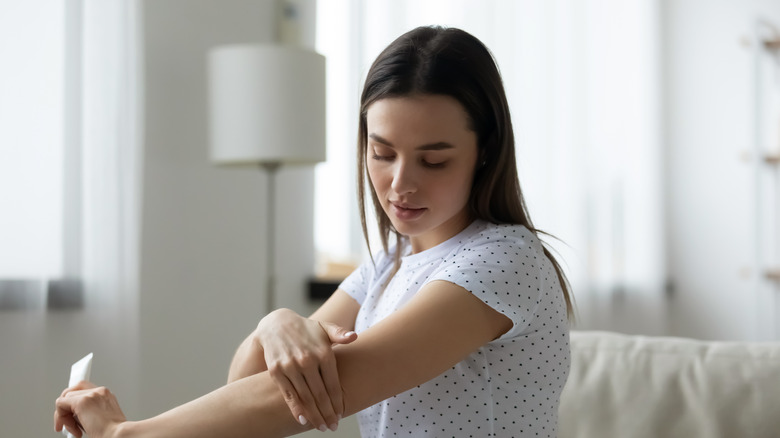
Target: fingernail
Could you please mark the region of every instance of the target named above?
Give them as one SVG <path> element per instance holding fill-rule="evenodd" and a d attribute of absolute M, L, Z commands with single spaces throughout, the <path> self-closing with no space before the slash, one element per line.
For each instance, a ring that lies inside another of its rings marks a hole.
<path fill-rule="evenodd" d="M 323 432 L 324 432 L 328 429 L 327 428 L 325 424 L 321 424 L 323 425 L 320 425 L 318 429 Z"/>
<path fill-rule="evenodd" d="M 353 335 L 354 334 L 356 333 L 354 331 L 350 331 L 344 334 L 345 337 L 349 337 Z"/>
<path fill-rule="evenodd" d="M 334 432 L 337 431 L 338 427 L 338 423 L 334 423 L 329 426 L 329 429 Z"/>
<path fill-rule="evenodd" d="M 298 420 L 301 425 L 305 425 L 307 423 L 307 419 L 302 415 L 299 415 Z"/>

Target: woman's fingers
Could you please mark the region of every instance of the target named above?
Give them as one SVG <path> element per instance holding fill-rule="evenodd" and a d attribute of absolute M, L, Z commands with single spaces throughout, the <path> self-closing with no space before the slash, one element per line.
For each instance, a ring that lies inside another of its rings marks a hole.
<path fill-rule="evenodd" d="M 345 329 L 338 325 L 332 323 L 326 322 L 319 322 L 320 327 L 325 331 L 329 338 L 331 343 L 336 344 L 347 344 L 352 342 L 357 338 L 357 334 L 353 331 Z"/>
<path fill-rule="evenodd" d="M 260 321 L 256 330 L 255 338 L 262 349 L 268 370 L 281 391 L 292 414 L 298 421 L 302 416 L 316 428 L 325 430 L 329 428 L 335 430 L 343 414 L 344 404 L 335 358 L 332 348 L 334 344 L 347 344 L 358 338 L 354 332 L 330 323 L 324 323 L 302 317 L 291 311 L 274 311 Z"/>
<path fill-rule="evenodd" d="M 55 412 L 54 416 L 55 430 L 60 431 L 64 427 L 76 437 L 82 437 L 82 428 L 93 436 L 104 436 L 126 420 L 114 395 L 106 387 L 97 387 L 87 382 L 83 382 L 66 391 L 55 401 Z"/>
<path fill-rule="evenodd" d="M 83 391 L 95 388 L 97 387 L 89 381 L 81 381 L 74 386 L 66 388 L 61 394 L 56 403 L 54 416 L 55 430 L 59 432 L 65 427 L 69 432 L 75 436 L 80 437 L 82 433 L 81 427 L 72 411 L 71 405 L 66 398 L 69 394 L 79 391 Z"/>
<path fill-rule="evenodd" d="M 306 420 L 302 423 L 311 422 L 313 427 L 322 430 L 329 429 L 333 430 L 337 429 L 343 408 L 336 410 L 332 401 L 332 396 L 326 388 L 322 373 L 318 367 L 319 359 L 310 359 L 299 362 L 289 361 L 280 366 L 274 366 L 269 370 L 284 398 L 294 418 L 300 422 L 302 417 Z M 341 399 L 340 391 L 337 399 Z M 326 360 L 321 363 L 327 363 L 330 361 Z"/>
<path fill-rule="evenodd" d="M 309 421 L 305 414 L 305 411 L 300 404 L 295 388 L 285 375 L 277 369 L 271 369 L 269 372 L 274 380 L 294 418 L 302 425 L 304 425 Z"/>
<path fill-rule="evenodd" d="M 55 407 L 54 420 L 54 427 L 55 431 L 60 432 L 65 428 L 67 430 L 75 436 L 78 434 L 74 432 L 79 428 L 79 427 L 76 421 L 71 412 L 67 412 L 63 410 L 61 410 L 59 406 Z"/>
<path fill-rule="evenodd" d="M 96 388 L 96 385 L 88 381 L 82 380 L 75 385 L 67 388 L 61 393 L 60 397 L 63 397 L 70 392 L 75 391 Z"/>
<path fill-rule="evenodd" d="M 344 413 L 344 406 L 343 395 L 338 373 L 336 361 L 332 351 L 330 353 L 332 359 L 323 361 L 320 368 L 321 377 L 328 395 L 329 397 L 329 401 L 336 416 L 336 422 L 340 421 Z"/>
<path fill-rule="evenodd" d="M 306 385 L 310 391 L 308 399 L 303 404 L 307 412 L 317 411 L 323 422 L 315 425 L 322 431 L 324 427 L 333 430 L 337 429 L 339 420 L 336 412 L 332 404 L 332 400 L 330 395 L 326 389 L 320 369 L 310 369 L 305 372 L 304 376 Z"/>
<path fill-rule="evenodd" d="M 293 388 L 295 399 L 293 415 L 303 416 L 311 423 L 313 427 L 322 430 L 327 429 L 326 422 L 317 406 L 309 384 L 304 375 L 304 371 L 296 367 L 293 372 L 288 368 L 285 374 Z"/>
<path fill-rule="evenodd" d="M 64 428 L 73 435 L 80 438 L 82 434 L 80 425 L 77 420 L 74 410 L 73 402 L 77 400 L 78 392 L 80 390 L 74 390 L 73 388 L 69 388 L 55 401 L 55 411 L 54 415 L 55 431 L 60 431 Z"/>

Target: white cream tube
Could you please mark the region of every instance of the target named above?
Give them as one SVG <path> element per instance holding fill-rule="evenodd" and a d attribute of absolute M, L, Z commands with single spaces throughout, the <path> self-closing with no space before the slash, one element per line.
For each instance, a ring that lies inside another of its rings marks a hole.
<path fill-rule="evenodd" d="M 83 358 L 72 365 L 68 386 L 71 387 L 84 380 L 89 380 L 90 376 L 93 357 L 93 353 L 90 353 Z M 63 427 L 62 434 L 69 438 L 76 438 L 71 434 Z"/>

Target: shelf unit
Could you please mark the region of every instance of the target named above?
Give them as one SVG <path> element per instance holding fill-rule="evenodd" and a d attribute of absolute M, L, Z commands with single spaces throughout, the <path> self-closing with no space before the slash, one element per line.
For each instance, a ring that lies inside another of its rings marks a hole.
<path fill-rule="evenodd" d="M 778 102 L 780 102 L 780 32 L 777 27 L 766 21 L 759 20 L 755 26 L 756 43 L 754 47 L 754 96 L 755 114 L 754 135 L 752 159 L 754 178 L 754 211 L 755 267 L 759 274 L 755 278 L 756 334 L 757 338 L 780 340 L 780 276 L 780 112 Z"/>

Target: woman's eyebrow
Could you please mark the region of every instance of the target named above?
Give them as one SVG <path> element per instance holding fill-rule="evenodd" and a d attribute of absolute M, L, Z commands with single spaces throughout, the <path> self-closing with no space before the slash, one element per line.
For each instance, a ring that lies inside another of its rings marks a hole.
<path fill-rule="evenodd" d="M 416 148 L 417 150 L 430 151 L 452 149 L 456 146 L 446 142 L 437 142 L 434 143 L 422 145 Z"/>
<path fill-rule="evenodd" d="M 374 133 L 370 133 L 368 137 L 378 142 L 388 146 L 393 146 L 391 142 L 385 139 L 379 135 Z"/>
<path fill-rule="evenodd" d="M 429 151 L 444 150 L 449 149 L 453 149 L 455 146 L 450 143 L 446 142 L 434 142 L 436 143 L 425 144 L 417 147 L 416 150 Z M 394 147 L 392 143 L 386 139 L 375 133 L 372 133 L 368 136 L 375 141 L 389 147 Z"/>

